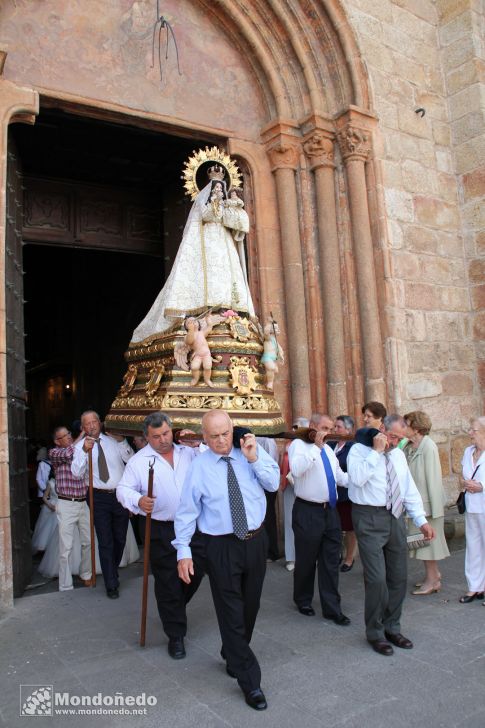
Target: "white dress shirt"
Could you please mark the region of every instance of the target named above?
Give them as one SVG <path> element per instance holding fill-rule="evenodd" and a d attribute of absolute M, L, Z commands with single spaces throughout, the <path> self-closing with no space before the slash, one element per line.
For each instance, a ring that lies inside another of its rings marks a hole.
<path fill-rule="evenodd" d="M 381 507 L 387 505 L 387 481 L 386 458 L 384 454 L 357 442 L 350 450 L 347 458 L 348 490 L 350 500 L 355 504 Z M 399 481 L 401 497 L 406 511 L 418 528 L 427 522 L 421 497 L 409 470 L 405 456 L 401 449 L 393 448 L 389 453 L 389 457 L 394 467 Z"/>
<path fill-rule="evenodd" d="M 173 521 L 179 504 L 183 485 L 190 466 L 197 452 L 194 448 L 173 444 L 173 467 L 148 444 L 129 460 L 117 488 L 117 498 L 122 505 L 132 513 L 146 515 L 138 506 L 138 502 L 143 495 L 147 495 L 148 488 L 149 465 L 154 459 L 154 471 L 153 494 L 155 501 L 152 518 L 161 521 Z"/>
<path fill-rule="evenodd" d="M 466 511 L 470 513 L 485 513 L 485 451 L 480 457 L 476 463 L 473 462 L 472 455 L 475 450 L 475 446 L 473 445 L 465 449 L 462 461 L 462 474 L 464 479 L 470 479 L 474 472 L 477 466 L 479 466 L 473 479 L 481 483 L 484 489 L 480 492 L 474 493 L 465 492 Z"/>
<path fill-rule="evenodd" d="M 114 439 L 102 433 L 99 437 L 106 461 L 109 473 L 109 480 L 105 483 L 99 478 L 98 461 L 98 445 L 96 442 L 92 450 L 93 474 L 93 487 L 102 490 L 110 490 L 116 488 L 123 474 L 125 463 L 130 458 L 126 440 L 119 443 Z M 88 477 L 88 453 L 83 450 L 84 438 L 75 445 L 73 460 L 71 466 L 71 471 L 74 476 L 79 478 L 84 476 L 86 481 Z"/>
<path fill-rule="evenodd" d="M 310 502 L 322 503 L 330 501 L 326 475 L 320 448 L 314 444 L 308 443 L 296 438 L 288 448 L 289 466 L 294 482 L 295 496 Z M 329 461 L 337 484 L 345 487 L 349 476 L 341 470 L 335 454 L 331 448 L 325 443 L 324 448 Z"/>

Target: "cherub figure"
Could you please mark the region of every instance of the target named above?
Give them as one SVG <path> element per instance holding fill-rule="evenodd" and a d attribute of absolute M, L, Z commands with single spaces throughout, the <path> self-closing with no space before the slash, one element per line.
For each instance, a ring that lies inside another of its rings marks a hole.
<path fill-rule="evenodd" d="M 202 367 L 204 383 L 211 388 L 215 386 L 211 380 L 212 366 L 213 362 L 219 360 L 214 360 L 212 356 L 207 342 L 207 338 L 212 331 L 214 326 L 222 321 L 222 317 L 219 315 L 208 314 L 203 319 L 199 319 L 192 316 L 186 318 L 184 322 L 184 327 L 187 332 L 183 343 L 181 342 L 175 345 L 174 353 L 176 361 L 182 369 L 188 371 L 189 367 L 187 360 L 189 353 L 192 352 L 190 356 L 190 369 L 192 373 L 191 385 L 195 386 L 199 381 Z"/>
<path fill-rule="evenodd" d="M 274 390 L 274 380 L 275 374 L 279 371 L 277 361 L 284 363 L 284 353 L 280 345 L 277 340 L 277 336 L 280 332 L 277 323 L 272 319 L 268 319 L 263 329 L 263 354 L 261 358 L 261 363 L 265 368 L 265 382 L 268 389 Z"/>

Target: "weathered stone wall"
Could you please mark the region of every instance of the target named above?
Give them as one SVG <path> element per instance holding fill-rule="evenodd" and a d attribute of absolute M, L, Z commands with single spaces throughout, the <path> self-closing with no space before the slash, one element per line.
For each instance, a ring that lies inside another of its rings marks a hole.
<path fill-rule="evenodd" d="M 268 121 L 259 87 L 255 84 L 249 61 L 240 51 L 212 14 L 205 12 L 200 3 L 189 0 L 164 0 L 161 12 L 172 23 L 178 47 L 182 75 L 178 74 L 174 41 L 169 37 L 168 56 L 166 60 L 166 30 L 161 31 L 163 81 L 160 80 L 157 25 L 154 64 L 152 57 L 152 37 L 156 14 L 156 2 L 141 0 L 133 2 L 106 2 L 102 0 L 47 0 L 40 2 L 6 0 L 0 4 L 0 43 L 8 45 L 8 57 L 3 76 L 16 82 L 113 104 L 126 108 L 161 114 L 190 123 L 225 130 L 229 137 L 236 133 L 243 138 L 258 138 L 261 127 Z"/>
<path fill-rule="evenodd" d="M 437 4 L 440 25 L 439 34 L 445 83 L 447 93 L 451 132 L 451 139 L 454 167 L 458 181 L 459 201 L 465 247 L 465 265 L 467 269 L 471 304 L 470 329 L 476 355 L 476 368 L 478 385 L 483 398 L 485 390 L 485 83 L 485 27 L 484 4 L 475 0 L 439 0 Z M 458 449 L 463 445 L 462 438 L 457 438 L 453 444 L 452 453 L 452 466 L 456 473 Z"/>
<path fill-rule="evenodd" d="M 375 151 L 382 164 L 382 191 L 385 201 L 387 225 L 381 240 L 377 241 L 376 256 L 382 256 L 385 279 L 386 343 L 390 375 L 389 390 L 392 405 L 401 413 L 422 408 L 429 413 L 433 421 L 433 435 L 439 445 L 450 498 L 454 497 L 455 478 L 464 444 L 469 441 L 463 434 L 471 415 L 481 412 L 481 394 L 485 381 L 485 314 L 484 255 L 485 247 L 483 195 L 485 191 L 484 93 L 480 81 L 483 76 L 483 18 L 472 0 L 441 0 L 435 4 L 429 0 L 345 0 L 345 5 L 369 73 L 382 143 Z"/>

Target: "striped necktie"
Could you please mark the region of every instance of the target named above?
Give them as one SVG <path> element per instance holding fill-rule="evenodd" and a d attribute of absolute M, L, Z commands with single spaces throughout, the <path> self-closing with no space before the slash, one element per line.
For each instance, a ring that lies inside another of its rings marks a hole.
<path fill-rule="evenodd" d="M 390 457 L 390 453 L 385 452 L 387 488 L 386 491 L 386 506 L 389 511 L 390 509 L 393 516 L 398 519 L 401 515 L 403 511 L 403 502 L 401 497 L 399 481 L 396 471 Z"/>
<path fill-rule="evenodd" d="M 246 512 L 243 499 L 238 481 L 231 462 L 231 458 L 227 456 L 220 458 L 227 463 L 227 475 L 229 502 L 231 515 L 233 526 L 233 532 L 239 540 L 244 540 L 248 532 L 248 526 Z"/>

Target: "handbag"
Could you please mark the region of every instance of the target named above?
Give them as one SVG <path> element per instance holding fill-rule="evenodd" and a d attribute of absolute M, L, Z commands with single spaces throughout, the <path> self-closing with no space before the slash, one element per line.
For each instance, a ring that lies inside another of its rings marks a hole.
<path fill-rule="evenodd" d="M 466 510 L 465 493 L 464 491 L 461 491 L 457 499 L 456 504 L 457 509 L 459 514 L 464 514 Z"/>
<path fill-rule="evenodd" d="M 414 550 L 422 548 L 430 545 L 430 541 L 425 539 L 422 532 L 407 535 L 407 546 L 409 551 Z"/>
<path fill-rule="evenodd" d="M 459 514 L 465 514 L 466 510 L 465 491 L 460 491 L 459 495 L 455 504 L 458 510 Z M 480 466 L 481 465 L 477 465 L 470 479 L 472 481 L 476 473 Z"/>

